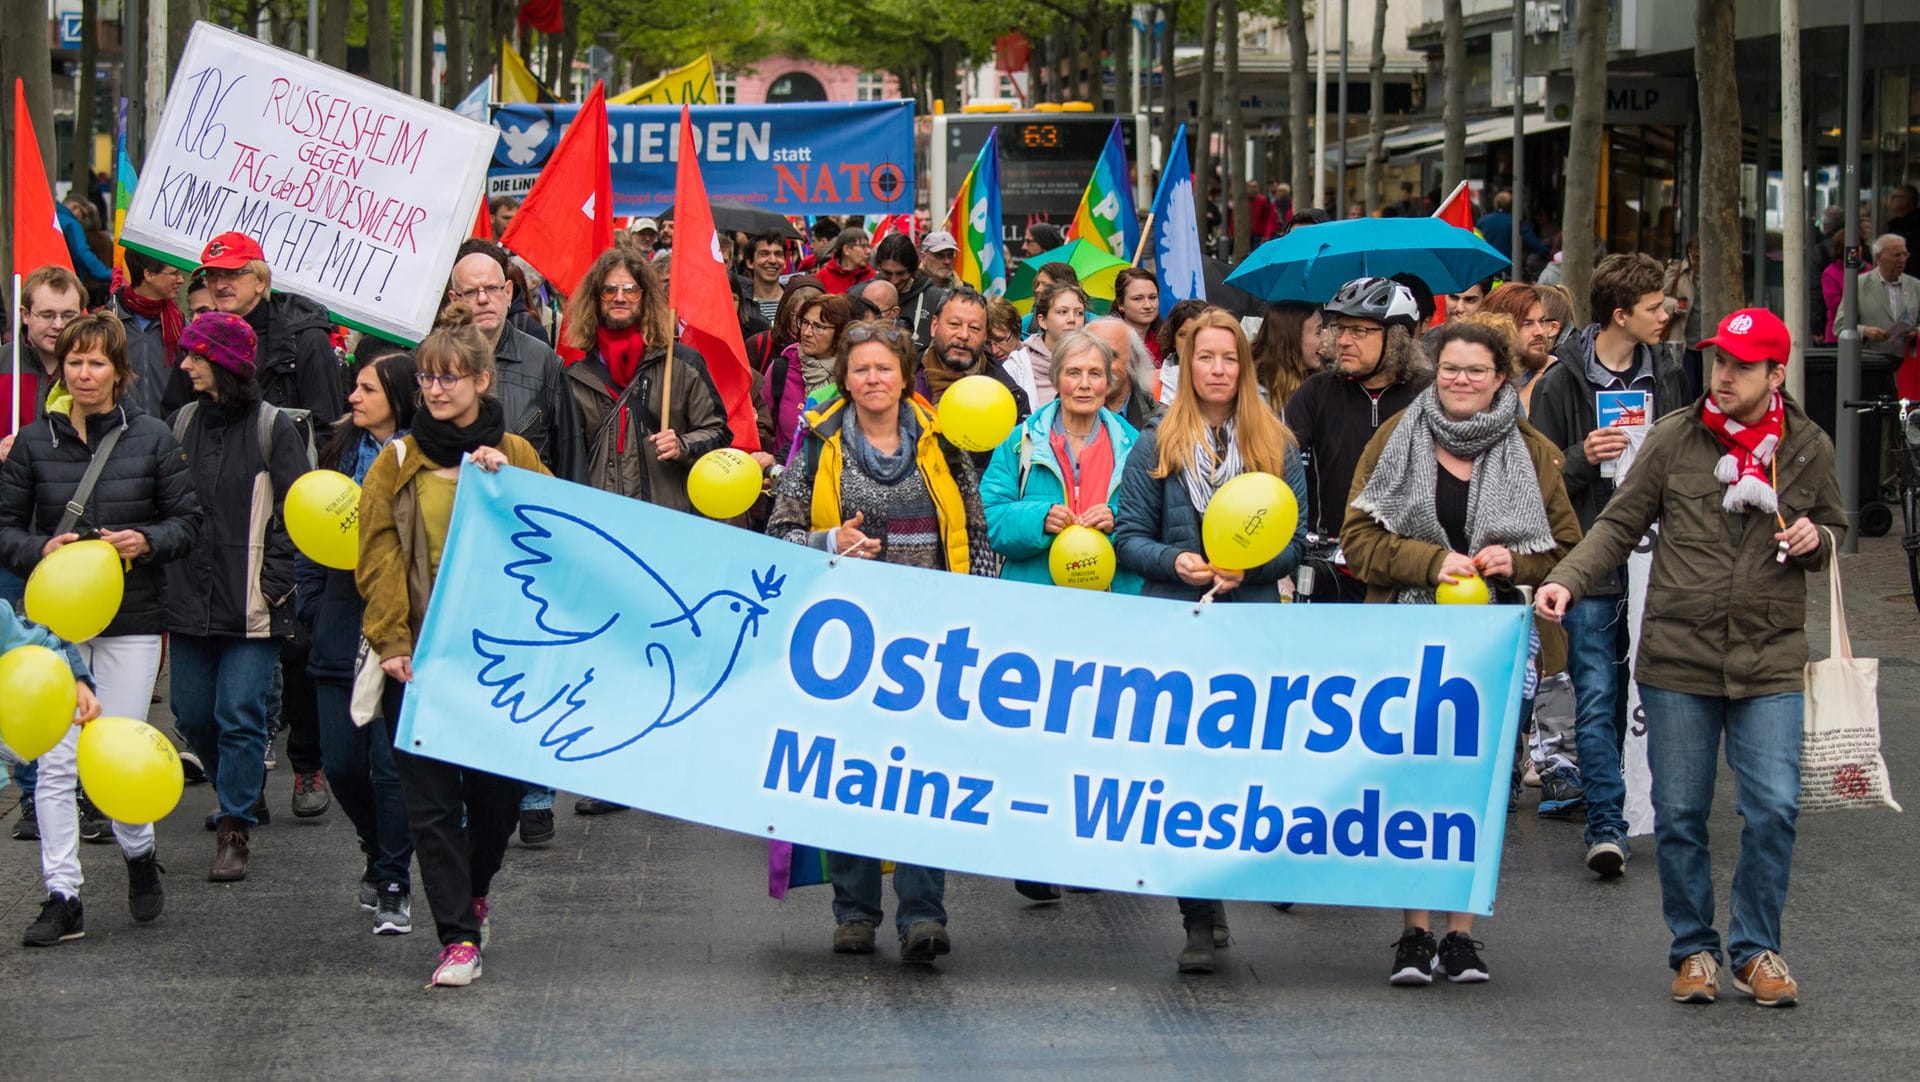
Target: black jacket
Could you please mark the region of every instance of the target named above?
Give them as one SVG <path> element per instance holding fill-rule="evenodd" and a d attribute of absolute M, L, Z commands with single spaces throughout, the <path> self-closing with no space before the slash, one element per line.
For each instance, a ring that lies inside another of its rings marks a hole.
<path fill-rule="evenodd" d="M 543 345 L 551 347 L 551 339 L 547 329 L 531 311 L 520 291 L 516 288 L 506 316 L 506 324 L 521 331 Z"/>
<path fill-rule="evenodd" d="M 1556 362 L 1538 376 L 1528 410 L 1528 422 L 1561 449 L 1566 457 L 1561 474 L 1583 531 L 1589 530 L 1614 492 L 1613 480 L 1602 476 L 1599 467 L 1588 461 L 1582 444 L 1597 425 L 1596 390 L 1586 371 L 1596 324 L 1569 339 L 1555 352 Z M 1651 357 L 1654 407 L 1649 423 L 1692 403 L 1684 371 L 1668 357 L 1666 350 L 1641 347 L 1642 358 Z"/>
<path fill-rule="evenodd" d="M 284 636 L 293 632 L 294 549 L 283 524 L 283 505 L 287 490 L 308 468 L 305 445 L 292 420 L 281 414 L 273 423 L 270 449 L 261 449 L 255 405 L 236 410 L 202 401 L 181 440 L 204 517 L 202 539 L 187 556 L 167 566 L 167 622 L 169 631 L 193 635 L 259 638 Z M 271 483 L 263 508 L 255 510 L 255 478 L 264 469 Z M 264 543 L 256 557 L 249 541 L 257 529 Z"/>
<path fill-rule="evenodd" d="M 112 412 L 87 417 L 88 441 L 82 443 L 67 413 L 54 413 L 24 428 L 0 474 L 0 551 L 8 568 L 23 578 L 31 573 L 89 465 L 94 449 L 112 428 L 124 427 L 75 529 L 136 529 L 145 534 L 152 551 L 134 561 L 126 575 L 123 602 L 104 635 L 160 634 L 167 629 L 162 565 L 186 555 L 193 547 L 201 529 L 200 509 L 184 454 L 165 423 L 148 415 L 131 399 Z"/>
<path fill-rule="evenodd" d="M 331 342 L 332 321 L 324 306 L 295 294 L 274 293 L 245 316 L 257 336 L 256 375 L 264 400 L 278 407 L 310 410 L 316 442 L 320 441 L 345 411 L 346 395 L 342 366 Z"/>
<path fill-rule="evenodd" d="M 926 275 L 916 274 L 906 291 L 899 295 L 900 320 L 909 329 L 916 347 L 923 350 L 931 344 L 931 329 L 934 316 L 945 297 L 945 291 L 932 283 Z"/>
<path fill-rule="evenodd" d="M 1310 510 L 1309 531 L 1324 539 L 1338 539 L 1344 522 L 1354 473 L 1367 444 L 1382 423 L 1401 412 L 1418 394 L 1425 384 L 1404 382 L 1390 385 L 1374 397 L 1359 382 L 1331 369 L 1310 375 L 1289 398 L 1284 409 L 1284 420 L 1297 438 L 1304 457 Z"/>
<path fill-rule="evenodd" d="M 495 350 L 497 375 L 494 392 L 501 401 L 508 431 L 528 440 L 554 477 L 577 482 L 583 480 L 585 459 L 578 413 L 564 368 L 553 350 L 509 323 L 503 325 L 501 337 Z"/>

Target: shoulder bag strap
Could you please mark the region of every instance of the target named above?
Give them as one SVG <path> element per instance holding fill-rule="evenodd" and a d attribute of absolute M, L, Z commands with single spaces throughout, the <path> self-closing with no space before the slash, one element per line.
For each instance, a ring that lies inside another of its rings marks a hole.
<path fill-rule="evenodd" d="M 54 537 L 70 533 L 82 515 L 108 460 L 124 429 L 124 424 L 110 430 L 93 451 L 87 468 L 66 507 L 54 532 Z"/>

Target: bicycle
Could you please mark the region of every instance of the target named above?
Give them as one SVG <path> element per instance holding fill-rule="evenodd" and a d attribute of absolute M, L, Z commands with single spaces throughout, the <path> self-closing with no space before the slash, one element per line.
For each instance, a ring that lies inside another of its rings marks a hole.
<path fill-rule="evenodd" d="M 1860 510 L 1858 529 L 1863 536 L 1878 537 L 1890 532 L 1893 522 L 1892 503 L 1900 506 L 1903 525 L 1902 546 L 1907 555 L 1910 582 L 1916 607 L 1920 610 L 1920 402 L 1882 397 L 1870 400 L 1844 401 L 1841 406 L 1864 414 L 1894 419 L 1895 423 L 1889 426 L 1894 469 L 1892 477 L 1881 484 L 1880 499 L 1864 503 Z"/>

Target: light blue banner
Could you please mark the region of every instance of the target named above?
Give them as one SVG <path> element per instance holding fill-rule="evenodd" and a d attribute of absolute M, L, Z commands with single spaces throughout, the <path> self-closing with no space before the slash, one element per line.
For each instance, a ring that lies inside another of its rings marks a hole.
<path fill-rule="evenodd" d="M 847 560 L 646 504 L 507 468 L 492 475 L 464 469 L 449 542 L 417 655 L 399 737 L 407 750 L 744 833 L 974 873 L 1164 895 L 1490 912 L 1495 894 L 1527 636 L 1525 608 L 1187 604 L 996 581 Z"/>

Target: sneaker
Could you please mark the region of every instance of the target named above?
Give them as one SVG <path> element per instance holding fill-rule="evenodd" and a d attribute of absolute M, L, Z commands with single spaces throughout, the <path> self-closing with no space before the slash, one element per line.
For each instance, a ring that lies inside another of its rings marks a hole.
<path fill-rule="evenodd" d="M 1710 1004 L 1716 1001 L 1718 988 L 1717 974 L 1720 967 L 1717 959 L 1711 952 L 1699 951 L 1687 957 L 1677 971 L 1671 986 L 1671 998 L 1673 1002 L 1687 1004 Z"/>
<path fill-rule="evenodd" d="M 183 748 L 177 752 L 182 765 L 185 784 L 205 783 L 206 779 L 204 766 L 196 753 L 191 750 Z"/>
<path fill-rule="evenodd" d="M 273 738 L 277 735 L 277 729 L 270 728 L 264 756 L 264 767 L 268 772 L 277 768 L 278 761 Z"/>
<path fill-rule="evenodd" d="M 20 801 L 19 807 L 20 813 L 11 830 L 11 836 L 14 840 L 38 842 L 40 838 L 37 822 L 37 810 L 35 802 L 30 795 Z"/>
<path fill-rule="evenodd" d="M 870 921 L 855 920 L 838 923 L 833 937 L 832 948 L 834 953 L 867 955 L 875 952 L 875 925 Z"/>
<path fill-rule="evenodd" d="M 363 877 L 357 884 L 356 889 L 357 903 L 364 912 L 377 912 L 379 901 L 380 883 L 370 878 Z"/>
<path fill-rule="evenodd" d="M 1485 945 L 1464 933 L 1454 932 L 1448 934 L 1439 941 L 1437 954 L 1432 963 L 1434 972 L 1444 974 L 1451 983 L 1475 983 L 1488 981 L 1490 977 L 1488 969 L 1477 953 Z"/>
<path fill-rule="evenodd" d="M 574 809 L 576 815 L 585 816 L 599 816 L 629 810 L 626 806 L 597 798 L 583 797 L 576 801 Z"/>
<path fill-rule="evenodd" d="M 129 907 L 134 921 L 143 923 L 153 921 L 163 912 L 164 896 L 160 877 L 165 871 L 155 852 L 151 850 L 140 858 L 127 858 Z"/>
<path fill-rule="evenodd" d="M 331 800 L 324 783 L 324 776 L 318 771 L 311 773 L 296 773 L 291 803 L 293 814 L 300 818 L 313 818 L 325 814 L 330 808 Z"/>
<path fill-rule="evenodd" d="M 83 793 L 78 796 L 79 814 L 79 834 L 82 841 L 95 844 L 103 844 L 114 840 L 111 820 L 103 813 Z"/>
<path fill-rule="evenodd" d="M 1395 943 L 1395 957 L 1389 983 L 1404 986 L 1418 986 L 1431 984 L 1437 956 L 1435 939 L 1426 929 L 1408 928 Z"/>
<path fill-rule="evenodd" d="M 948 954 L 951 948 L 949 935 L 944 925 L 930 920 L 914 922 L 900 940 L 901 962 L 912 964 L 930 964 L 938 956 Z"/>
<path fill-rule="evenodd" d="M 1783 959 L 1776 952 L 1764 951 L 1733 971 L 1732 982 L 1736 989 L 1752 996 L 1757 1005 L 1764 1007 L 1791 1007 L 1796 1005 L 1798 996 L 1797 983 L 1791 976 Z"/>
<path fill-rule="evenodd" d="M 1020 880 L 1015 880 L 1013 885 L 1017 893 L 1033 901 L 1042 902 L 1059 901 L 1063 895 L 1061 888 L 1054 884 Z"/>
<path fill-rule="evenodd" d="M 487 898 L 483 897 L 473 899 L 473 906 L 479 925 L 480 938 L 479 943 L 480 949 L 484 951 L 490 942 L 490 906 Z"/>
<path fill-rule="evenodd" d="M 397 882 L 389 882 L 379 887 L 377 907 L 375 911 L 373 935 L 408 935 L 412 929 L 410 918 L 410 897 L 405 888 Z"/>
<path fill-rule="evenodd" d="M 482 972 L 481 950 L 469 942 L 461 942 L 444 947 L 432 976 L 429 987 L 459 987 L 468 985 L 481 976 Z"/>
<path fill-rule="evenodd" d="M 1623 840 L 1607 839 L 1596 843 L 1587 849 L 1586 866 L 1602 878 L 1615 878 L 1623 875 L 1629 852 L 1627 843 Z"/>
<path fill-rule="evenodd" d="M 1551 767 L 1541 773 L 1540 801 L 1538 814 L 1543 817 L 1556 818 L 1570 818 L 1584 807 L 1584 793 L 1578 773 L 1571 767 L 1560 765 Z"/>
<path fill-rule="evenodd" d="M 518 832 L 522 846 L 537 847 L 550 843 L 556 835 L 555 819 L 551 808 L 523 809 L 520 813 Z"/>
<path fill-rule="evenodd" d="M 44 947 L 84 937 L 83 906 L 77 896 L 71 898 L 51 892 L 43 904 L 38 919 L 23 933 L 23 945 Z"/>

